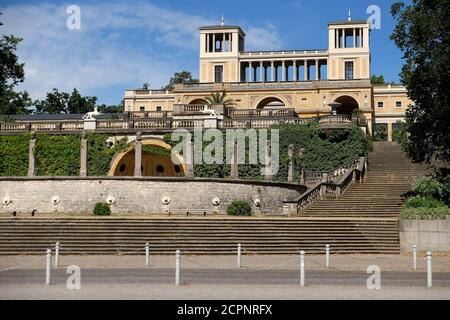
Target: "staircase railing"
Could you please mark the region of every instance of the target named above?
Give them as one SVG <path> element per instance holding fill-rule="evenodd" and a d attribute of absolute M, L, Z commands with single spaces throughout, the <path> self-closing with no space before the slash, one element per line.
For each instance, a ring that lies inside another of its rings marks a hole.
<path fill-rule="evenodd" d="M 293 199 L 285 200 L 284 201 L 285 214 L 290 215 L 297 215 L 317 201 L 326 198 L 331 198 L 338 199 L 347 191 L 350 186 L 357 182 L 362 183 L 365 174 L 367 170 L 367 161 L 365 157 L 360 157 L 351 163 L 356 163 L 354 167 L 348 170 L 335 181 L 326 180 L 318 182 L 315 184 L 304 193 L 298 197 Z"/>

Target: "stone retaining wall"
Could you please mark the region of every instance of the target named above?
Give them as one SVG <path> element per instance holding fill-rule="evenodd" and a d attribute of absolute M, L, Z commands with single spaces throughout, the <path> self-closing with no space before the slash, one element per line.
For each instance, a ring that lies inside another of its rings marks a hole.
<path fill-rule="evenodd" d="M 411 252 L 413 245 L 417 245 L 417 251 L 426 251 L 430 250 L 433 252 L 450 252 L 450 217 L 446 219 L 434 220 L 400 220 L 400 247 L 402 252 Z"/>
<path fill-rule="evenodd" d="M 87 177 L 83 178 L 75 177 L 9 177 L 0 179 L 0 214 L 25 213 L 30 213 L 34 210 L 38 213 L 60 213 L 91 214 L 96 202 L 112 202 L 111 209 L 113 213 L 164 213 L 168 212 L 186 214 L 186 212 L 203 214 L 218 213 L 225 214 L 227 207 L 233 199 L 246 199 L 251 202 L 254 213 L 285 215 L 283 211 L 283 200 L 297 197 L 306 190 L 306 186 L 290 183 L 284 183 L 219 179 L 151 177 L 136 178 L 132 177 Z"/>

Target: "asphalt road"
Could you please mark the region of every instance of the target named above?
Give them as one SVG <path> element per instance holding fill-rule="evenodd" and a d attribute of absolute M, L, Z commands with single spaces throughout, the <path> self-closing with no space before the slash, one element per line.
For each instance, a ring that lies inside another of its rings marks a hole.
<path fill-rule="evenodd" d="M 202 269 L 181 269 L 181 283 L 189 285 L 299 285 L 299 271 L 291 270 L 256 270 L 246 269 L 236 270 Z M 174 284 L 176 270 L 172 269 L 140 268 L 142 269 L 81 269 L 81 281 L 82 285 L 91 284 L 97 285 L 102 284 L 150 284 L 167 285 Z M 346 271 L 305 271 L 305 282 L 307 286 L 356 286 L 366 287 L 366 282 L 370 274 L 362 272 Z M 0 285 L 26 285 L 45 284 L 45 269 L 12 269 L 0 272 Z M 386 271 L 381 273 L 381 284 L 385 287 L 426 287 L 426 272 L 406 272 Z M 450 272 L 433 273 L 433 287 L 450 288 Z M 52 284 L 57 285 L 65 284 L 69 276 L 64 268 L 52 269 Z"/>

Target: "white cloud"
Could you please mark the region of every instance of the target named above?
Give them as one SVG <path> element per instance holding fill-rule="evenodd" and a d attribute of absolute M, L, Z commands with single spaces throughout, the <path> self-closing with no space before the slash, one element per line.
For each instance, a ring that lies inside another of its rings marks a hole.
<path fill-rule="evenodd" d="M 61 5 L 47 4 L 31 5 L 12 5 L 0 9 L 3 14 L 0 20 L 5 24 L 0 29 L 4 34 L 12 34 L 25 38 L 19 46 L 18 53 L 20 61 L 25 62 L 26 81 L 20 87 L 29 91 L 33 98 L 41 98 L 54 87 L 67 91 L 75 87 L 84 92 L 123 86 L 123 90 L 131 84 L 139 85 L 148 81 L 155 89 L 166 83 L 173 72 L 188 68 L 187 66 L 197 65 L 198 55 L 198 26 L 217 23 L 210 19 L 176 10 L 165 9 L 147 2 L 130 3 L 123 0 L 115 3 L 99 2 L 92 4 L 80 4 L 81 14 L 81 30 L 69 30 L 66 26 L 67 13 L 66 8 L 71 4 Z M 247 26 L 247 47 L 256 50 L 281 46 L 274 26 L 262 27 Z"/>

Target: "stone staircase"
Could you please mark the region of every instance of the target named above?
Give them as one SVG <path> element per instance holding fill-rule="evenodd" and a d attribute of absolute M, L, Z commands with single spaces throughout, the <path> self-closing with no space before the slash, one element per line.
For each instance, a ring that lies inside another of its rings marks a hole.
<path fill-rule="evenodd" d="M 61 254 L 144 254 L 144 244 L 149 241 L 151 254 L 173 254 L 177 248 L 185 254 L 236 254 L 237 243 L 241 243 L 245 254 L 295 254 L 304 249 L 308 254 L 323 253 L 325 244 L 330 244 L 334 253 L 399 253 L 398 216 L 403 199 L 403 194 L 410 190 L 412 178 L 426 174 L 426 168 L 411 164 L 397 144 L 375 143 L 375 149 L 369 158 L 369 170 L 364 184 L 355 184 L 339 199 L 325 199 L 319 201 L 305 211 L 297 218 L 244 218 L 210 217 L 202 218 L 162 217 L 66 217 L 0 217 L 0 255 L 17 254 L 43 254 L 48 247 L 54 248 L 55 241 L 61 242 Z"/>
<path fill-rule="evenodd" d="M 369 170 L 366 174 L 364 183 L 358 184 L 354 184 L 340 199 L 324 199 L 319 201 L 306 210 L 302 212 L 302 216 L 319 217 L 361 217 L 384 218 L 398 218 L 399 213 L 405 197 L 405 193 L 411 190 L 411 186 L 413 179 L 427 174 L 427 168 L 422 165 L 412 164 L 403 152 L 398 144 L 382 142 L 376 142 L 374 145 L 374 151 L 369 156 Z"/>
<path fill-rule="evenodd" d="M 317 253 L 324 253 L 325 244 L 330 244 L 334 253 L 399 253 L 397 219 L 382 219 L 300 218 L 165 218 L 139 218 L 131 219 L 114 217 L 70 218 L 14 218 L 0 218 L 0 255 L 33 254 L 43 254 L 47 248 L 54 248 L 55 242 L 61 242 L 61 254 L 144 254 L 144 244 L 149 241 L 151 254 L 173 254 L 177 248 L 185 254 L 236 254 L 237 243 L 241 243 L 244 254 L 295 254 L 304 249 L 308 254 Z"/>

